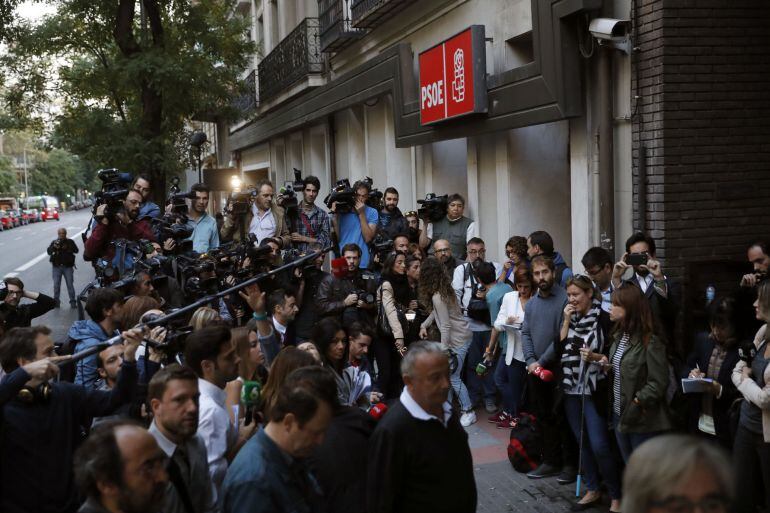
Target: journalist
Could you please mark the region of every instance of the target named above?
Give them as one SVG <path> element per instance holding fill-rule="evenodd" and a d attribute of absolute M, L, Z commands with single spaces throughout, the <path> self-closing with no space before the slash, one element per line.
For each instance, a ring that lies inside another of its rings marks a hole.
<path fill-rule="evenodd" d="M 478 236 L 478 227 L 474 221 L 464 216 L 465 200 L 461 194 L 453 194 L 448 197 L 448 207 L 446 216 L 438 222 L 428 223 L 425 229 L 420 234 L 420 245 L 423 250 L 427 250 L 432 241 L 444 239 L 448 241 L 452 250 L 452 254 L 459 258 L 465 258 L 467 248 L 466 244 L 471 239 Z"/>
<path fill-rule="evenodd" d="M 142 197 L 137 219 L 153 219 L 161 216 L 161 210 L 159 206 L 150 200 L 151 192 L 152 194 L 151 182 L 149 178 L 146 174 L 139 174 L 134 178 L 131 189 L 139 193 Z"/>
<path fill-rule="evenodd" d="M 749 262 L 753 267 L 753 271 L 743 276 L 740 282 L 740 286 L 752 288 L 757 286 L 760 282 L 767 278 L 770 267 L 770 244 L 764 241 L 757 240 L 751 243 L 747 250 L 747 258 Z"/>
<path fill-rule="evenodd" d="M 338 275 L 325 277 L 319 286 L 317 300 L 320 310 L 324 316 L 331 316 L 336 318 L 346 325 L 356 321 L 372 325 L 377 307 L 376 299 L 377 281 L 371 273 L 360 270 L 361 250 L 356 244 L 348 244 L 342 248 L 343 258 L 333 261 L 343 260 L 339 263 L 345 266 L 338 268 Z"/>
<path fill-rule="evenodd" d="M 60 381 L 56 382 L 42 381 L 36 378 L 26 381 L 14 381 L 13 398 L 2 406 L 3 427 L 0 431 L 0 450 L 3 456 L 0 460 L 0 512 L 73 513 L 78 509 L 79 499 L 73 481 L 73 456 L 76 446 L 82 435 L 82 423 L 85 418 L 109 415 L 122 405 L 130 401 L 137 378 L 135 355 L 143 334 L 138 330 L 130 330 L 123 333 L 125 350 L 123 363 L 115 388 L 108 393 Z M 53 344 L 49 330 L 44 327 L 12 329 L 0 343 L 0 361 L 5 372 L 12 374 L 18 369 L 53 354 Z"/>
<path fill-rule="evenodd" d="M 4 318 L 5 324 L 4 328 L 6 331 L 16 327 L 29 327 L 32 319 L 43 315 L 57 306 L 53 298 L 41 293 L 24 290 L 24 284 L 19 278 L 13 277 L 3 279 L 7 290 L 7 295 L 4 300 L 0 305 L 0 317 Z M 21 298 L 26 298 L 35 301 L 34 303 L 20 305 Z"/>
<path fill-rule="evenodd" d="M 601 247 L 591 247 L 584 255 L 581 260 L 582 265 L 584 266 L 585 272 L 592 280 L 594 284 L 600 292 L 602 297 L 602 308 L 605 312 L 609 313 L 611 309 L 611 295 L 614 291 L 614 287 L 612 283 L 613 261 L 612 256 L 609 251 Z"/>
<path fill-rule="evenodd" d="M 334 229 L 338 239 L 340 252 L 344 254 L 344 248 L 351 244 L 357 245 L 360 250 L 360 267 L 365 269 L 369 267 L 370 257 L 369 245 L 375 237 L 379 220 L 378 211 L 366 204 L 372 187 L 365 181 L 356 181 L 353 186 L 355 193 L 355 205 L 353 211 L 345 213 L 337 213 L 337 204 L 333 202 L 331 210 Z"/>
<path fill-rule="evenodd" d="M 286 221 L 284 209 L 276 204 L 274 200 L 274 188 L 272 182 L 265 180 L 257 184 L 255 191 L 245 213 L 239 215 L 234 212 L 232 202 L 228 205 L 224 223 L 220 231 L 220 237 L 224 240 L 231 240 L 240 241 L 245 239 L 247 234 L 254 234 L 258 245 L 263 239 L 272 238 L 279 240 L 283 248 L 288 248 L 291 243 L 288 225 Z"/>
<path fill-rule="evenodd" d="M 527 241 L 527 252 L 530 259 L 534 258 L 541 255 L 550 258 L 554 263 L 555 282 L 564 289 L 567 282 L 573 275 L 572 270 L 569 268 L 561 254 L 554 249 L 554 243 L 550 234 L 544 231 L 535 231 L 528 236 Z"/>
<path fill-rule="evenodd" d="M 454 256 L 449 241 L 443 239 L 439 239 L 434 242 L 432 247 L 434 255 L 440 263 L 444 265 L 451 276 L 457 267 L 463 264 L 465 262 Z"/>
<path fill-rule="evenodd" d="M 77 513 L 144 513 L 155 510 L 162 502 L 169 477 L 164 467 L 165 457 L 155 440 L 146 430 L 134 422 L 122 420 L 105 423 L 91 433 L 82 446 L 76 451 L 74 460 L 75 474 L 75 481 L 81 493 L 87 499 Z"/>
<path fill-rule="evenodd" d="M 64 277 L 70 301 L 70 308 L 76 308 L 76 295 L 73 280 L 73 275 L 75 263 L 75 254 L 79 252 L 75 242 L 71 239 L 67 238 L 67 232 L 65 228 L 60 228 L 57 232 L 58 237 L 48 247 L 47 252 L 50 256 L 49 260 L 52 265 L 52 274 L 54 289 L 54 298 L 57 308 L 60 306 L 60 296 L 61 278 Z"/>
<path fill-rule="evenodd" d="M 123 209 L 112 216 L 106 216 L 108 204 L 101 204 L 97 209 L 95 219 L 99 220 L 84 245 L 84 258 L 89 261 L 94 261 L 100 258 L 106 259 L 114 267 L 128 269 L 133 268 L 133 261 L 129 254 L 116 258 L 116 247 L 112 242 L 122 238 L 128 241 L 138 241 L 143 239 L 151 241 L 157 240 L 147 219 L 139 217 L 142 200 L 142 194 L 132 189 L 127 194 L 123 204 Z"/>
<path fill-rule="evenodd" d="M 377 233 L 381 234 L 387 239 L 393 239 L 400 234 L 406 234 L 408 230 L 408 224 L 404 216 L 398 207 L 399 199 L 399 193 L 394 187 L 389 187 L 384 191 L 383 200 L 383 206 L 378 215 Z"/>
<path fill-rule="evenodd" d="M 224 513 L 304 513 L 312 511 L 312 504 L 316 504 L 322 494 L 316 479 L 311 475 L 306 460 L 323 441 L 334 411 L 338 408 L 337 388 L 330 370 L 315 366 L 296 369 L 290 373 L 278 390 L 276 399 L 267 412 L 268 424 L 247 442 L 231 464 L 224 482 L 221 506 Z"/>
<path fill-rule="evenodd" d="M 193 243 L 193 250 L 197 253 L 205 253 L 212 249 L 219 247 L 219 234 L 216 222 L 207 212 L 209 202 L 210 190 L 207 185 L 200 183 L 196 183 L 191 188 L 191 193 L 195 195 L 195 199 L 190 198 L 190 204 L 191 208 L 189 209 L 187 227 L 194 229 L 190 239 Z"/>
<path fill-rule="evenodd" d="M 527 238 L 522 236 L 512 236 L 506 241 L 505 248 L 506 260 L 502 266 L 502 273 L 498 276 L 498 281 L 506 281 L 512 288 L 515 287 L 515 276 L 518 269 L 522 268 L 527 269 L 528 265 Z"/>
<path fill-rule="evenodd" d="M 315 246 L 326 248 L 331 244 L 331 223 L 329 214 L 317 206 L 315 202 L 320 190 L 320 181 L 317 177 L 310 175 L 303 179 L 303 198 L 298 210 L 298 219 L 296 223 L 296 231 L 290 235 L 294 247 L 302 253 L 312 251 Z"/>
<path fill-rule="evenodd" d="M 321 312 L 318 303 L 318 292 L 320 285 L 324 279 L 331 279 L 331 275 L 322 269 L 325 258 L 325 254 L 321 254 L 303 269 L 301 280 L 303 284 L 301 302 L 297 313 L 294 320 L 297 342 L 311 341 L 313 328 L 316 323 L 321 317 Z M 311 245 L 311 250 L 320 249 Z"/>

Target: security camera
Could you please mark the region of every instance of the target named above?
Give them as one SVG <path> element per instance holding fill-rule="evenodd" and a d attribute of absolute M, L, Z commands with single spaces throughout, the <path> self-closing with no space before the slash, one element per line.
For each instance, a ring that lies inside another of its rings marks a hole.
<path fill-rule="evenodd" d="M 632 49 L 629 32 L 631 27 L 631 20 L 622 20 L 610 18 L 594 18 L 589 25 L 589 31 L 599 44 L 604 44 L 620 50 L 630 55 Z"/>

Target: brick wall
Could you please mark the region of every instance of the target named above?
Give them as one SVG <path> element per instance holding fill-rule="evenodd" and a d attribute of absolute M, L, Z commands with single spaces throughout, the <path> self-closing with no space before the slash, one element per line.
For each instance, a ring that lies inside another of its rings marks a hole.
<path fill-rule="evenodd" d="M 770 236 L 770 29 L 770 3 L 762 0 L 638 0 L 635 14 L 638 30 L 636 63 L 632 64 L 634 93 L 639 96 L 633 127 L 634 201 L 639 206 L 639 157 L 641 144 L 647 147 L 647 205 L 643 214 L 647 230 L 656 238 L 667 275 L 683 282 L 685 304 L 696 304 L 703 293 L 702 284 L 713 276 L 713 282 L 731 283 L 736 269 L 727 270 L 718 263 L 725 260 L 746 261 L 745 246 L 753 238 Z M 634 223 L 639 227 L 642 213 L 636 208 Z M 712 266 L 693 265 L 705 261 L 715 262 Z"/>

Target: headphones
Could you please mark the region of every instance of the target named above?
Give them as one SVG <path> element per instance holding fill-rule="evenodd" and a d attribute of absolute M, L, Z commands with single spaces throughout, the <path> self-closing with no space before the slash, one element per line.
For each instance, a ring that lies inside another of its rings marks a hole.
<path fill-rule="evenodd" d="M 24 403 L 31 404 L 35 403 L 36 401 L 45 402 L 49 402 L 52 392 L 52 387 L 48 382 L 44 382 L 37 386 L 38 387 L 25 386 L 19 391 L 17 398 Z"/>

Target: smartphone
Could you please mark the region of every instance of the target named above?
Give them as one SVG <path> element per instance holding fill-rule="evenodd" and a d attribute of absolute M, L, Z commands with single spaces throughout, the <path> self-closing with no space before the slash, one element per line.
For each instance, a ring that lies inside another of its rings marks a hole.
<path fill-rule="evenodd" d="M 648 253 L 629 253 L 626 258 L 626 263 L 632 266 L 637 266 L 646 265 L 648 261 Z"/>

